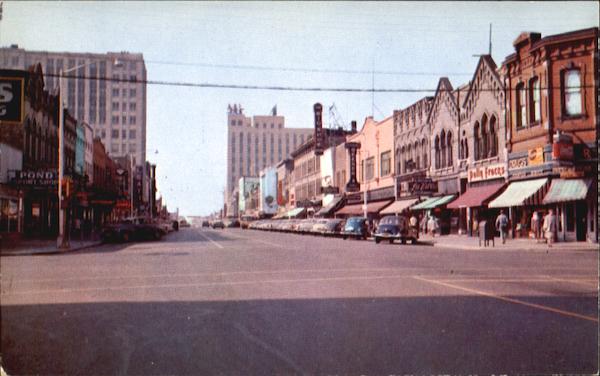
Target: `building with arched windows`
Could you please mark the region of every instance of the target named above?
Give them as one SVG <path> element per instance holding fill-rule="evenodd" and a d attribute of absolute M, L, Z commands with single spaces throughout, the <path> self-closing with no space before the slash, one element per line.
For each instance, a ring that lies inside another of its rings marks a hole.
<path fill-rule="evenodd" d="M 503 83 L 497 67 L 491 56 L 483 54 L 480 58 L 472 79 L 463 95 L 461 91 L 460 114 L 460 128 L 457 133 L 458 141 L 457 159 L 460 183 L 460 198 L 448 204 L 447 208 L 457 210 L 459 215 L 459 226 L 470 234 L 476 231 L 478 223 L 482 220 L 494 221 L 498 214 L 498 209 L 489 209 L 488 204 L 504 188 L 507 175 L 506 161 L 507 157 L 505 145 L 506 140 L 505 113 L 505 97 Z"/>

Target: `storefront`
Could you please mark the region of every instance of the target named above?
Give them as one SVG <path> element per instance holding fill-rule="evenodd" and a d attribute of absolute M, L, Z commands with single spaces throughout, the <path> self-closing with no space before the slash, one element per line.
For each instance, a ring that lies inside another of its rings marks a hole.
<path fill-rule="evenodd" d="M 447 195 L 429 198 L 422 202 L 411 207 L 411 211 L 422 211 L 424 214 L 421 224 L 426 223 L 427 218 L 432 216 L 437 220 L 441 235 L 446 235 L 458 231 L 458 212 L 448 209 L 447 205 L 455 199 L 456 195 L 450 194 L 452 195 Z"/>
<path fill-rule="evenodd" d="M 447 206 L 448 209 L 456 210 L 460 211 L 461 215 L 465 215 L 464 228 L 469 236 L 477 235 L 478 227 L 479 222 L 483 220 L 494 222 L 499 213 L 499 209 L 495 208 L 489 208 L 487 204 L 501 192 L 505 185 L 506 166 L 503 162 L 498 164 L 484 165 L 472 168 L 467 171 L 467 176 L 468 188 L 458 198 Z"/>
<path fill-rule="evenodd" d="M 371 190 L 366 192 L 359 192 L 346 195 L 346 204 L 347 205 L 335 212 L 335 217 L 340 218 L 344 218 L 354 216 L 364 216 L 365 211 L 368 219 L 373 223 L 377 221 L 381 216 L 380 212 L 394 201 L 395 194 L 393 186 Z"/>

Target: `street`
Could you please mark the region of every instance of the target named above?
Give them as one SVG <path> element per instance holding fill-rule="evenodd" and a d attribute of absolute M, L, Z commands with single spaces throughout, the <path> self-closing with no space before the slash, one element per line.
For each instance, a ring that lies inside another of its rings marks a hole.
<path fill-rule="evenodd" d="M 185 228 L 156 242 L 113 244 L 60 255 L 1 257 L 1 346 L 3 367 L 9 375 L 32 374 L 348 374 L 594 373 L 598 371 L 598 252 L 583 251 L 456 250 L 420 245 L 413 246 L 235 229 L 220 230 Z"/>

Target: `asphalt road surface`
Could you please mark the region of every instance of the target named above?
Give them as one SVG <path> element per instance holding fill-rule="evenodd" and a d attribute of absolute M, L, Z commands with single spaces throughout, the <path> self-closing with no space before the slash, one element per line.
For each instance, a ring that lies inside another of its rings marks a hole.
<path fill-rule="evenodd" d="M 3 368 L 10 374 L 152 375 L 247 374 L 500 374 L 595 373 L 598 369 L 598 253 L 587 251 L 453 250 L 420 245 L 400 245 L 234 229 L 218 230 L 186 228 L 158 242 L 109 245 L 60 255 L 1 257 L 1 347 Z"/>

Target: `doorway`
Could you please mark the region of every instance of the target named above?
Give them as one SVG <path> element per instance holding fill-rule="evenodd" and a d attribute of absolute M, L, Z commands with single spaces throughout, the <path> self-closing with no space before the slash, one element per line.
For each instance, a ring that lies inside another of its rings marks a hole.
<path fill-rule="evenodd" d="M 586 241 L 587 224 L 588 208 L 585 201 L 577 201 L 576 204 L 575 216 L 576 226 L 576 241 Z"/>

